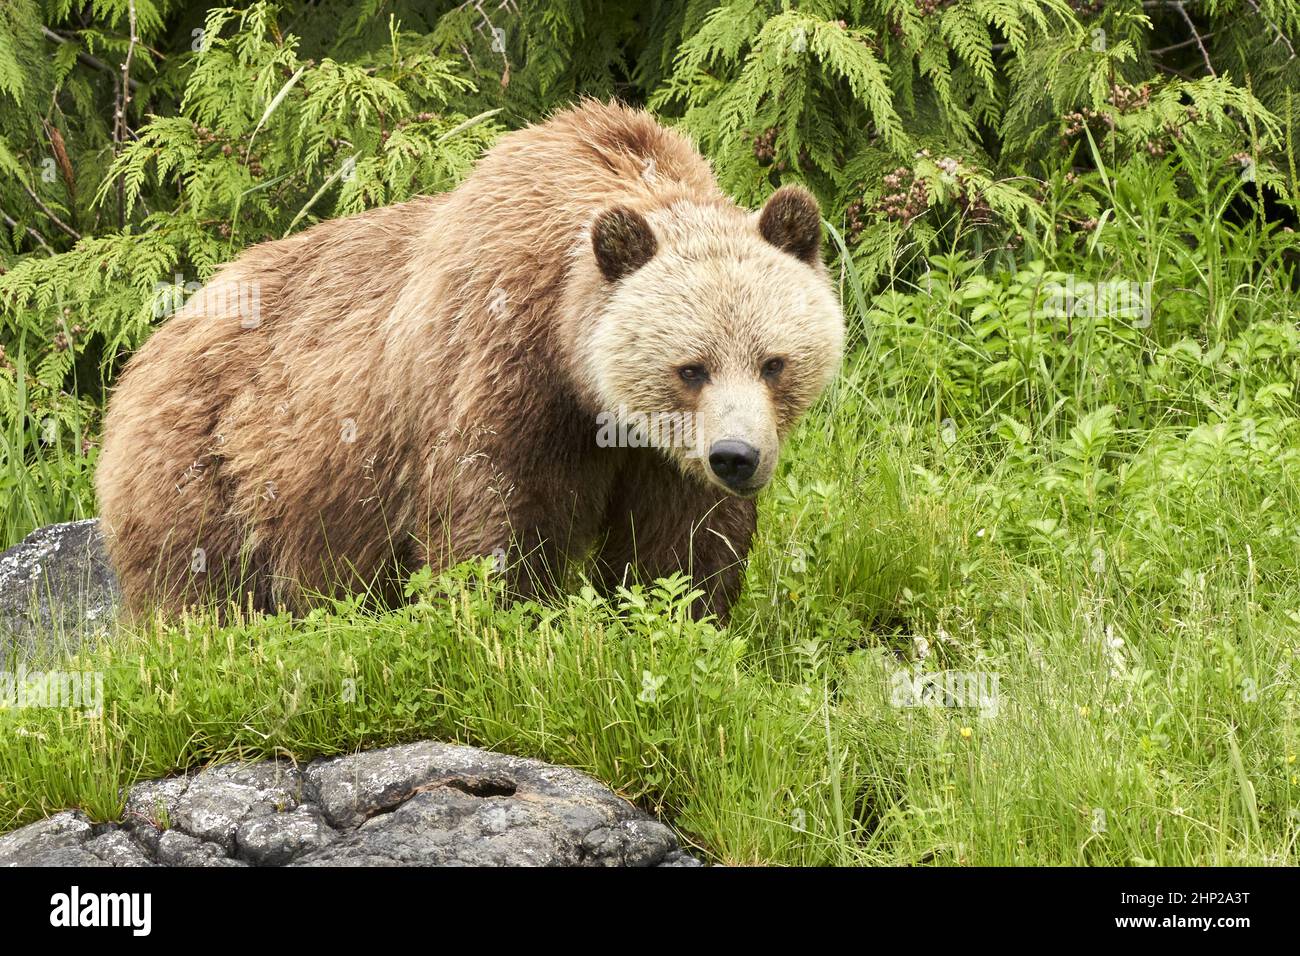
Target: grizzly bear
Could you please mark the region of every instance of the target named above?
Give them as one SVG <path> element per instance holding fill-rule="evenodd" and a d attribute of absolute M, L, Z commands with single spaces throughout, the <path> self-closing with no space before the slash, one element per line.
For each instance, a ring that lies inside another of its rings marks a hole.
<path fill-rule="evenodd" d="M 162 326 L 130 360 L 108 404 L 97 486 L 109 552 L 131 612 L 234 599 L 247 608 L 300 610 L 315 596 L 368 587 L 395 596 L 403 576 L 428 563 L 438 570 L 468 557 L 494 555 L 518 594 L 551 592 L 574 562 L 590 558 L 593 579 L 603 587 L 685 571 L 704 594 L 695 611 L 725 619 L 738 591 L 756 520 L 755 494 L 771 479 L 782 439 L 833 377 L 841 359 L 844 319 L 821 258 L 821 220 L 815 199 L 801 187 L 783 187 L 755 214 L 724 197 L 706 161 L 683 136 L 622 105 L 586 101 L 530 128 L 504 135 L 457 189 L 315 226 L 248 249 Z"/>

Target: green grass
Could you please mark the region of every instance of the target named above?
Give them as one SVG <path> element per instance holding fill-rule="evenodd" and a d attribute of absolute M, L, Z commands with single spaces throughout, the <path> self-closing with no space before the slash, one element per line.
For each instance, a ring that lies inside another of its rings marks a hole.
<path fill-rule="evenodd" d="M 795 434 L 765 497 L 744 595 L 727 630 L 689 620 L 685 582 L 671 581 L 604 601 L 585 591 L 552 605 L 506 605 L 486 564 L 414 579 L 411 605 L 381 614 L 353 601 L 321 608 L 304 619 L 266 618 L 220 626 L 203 616 L 137 628 L 61 667 L 104 672 L 107 703 L 102 716 L 38 708 L 0 712 L 0 829 L 73 805 L 101 818 L 118 813 L 127 783 L 211 761 L 283 754 L 297 759 L 426 737 L 462 741 L 583 768 L 665 819 L 710 859 L 735 864 L 1297 864 L 1300 829 L 1300 456 L 1296 385 L 1300 370 L 1294 240 L 1256 221 L 1228 223 L 1216 202 L 1238 185 L 1203 181 L 1206 198 L 1177 206 L 1157 187 L 1116 190 L 1113 223 L 1080 248 L 1042 244 L 1012 273 L 961 255 L 934 259 L 922 288 L 900 278 L 874 298 L 844 275 L 854 345 L 841 378 Z M 1064 274 L 1155 281 L 1155 320 L 1043 318 L 1034 298 L 1044 282 Z M 969 707 L 897 707 L 896 674 L 916 667 L 997 677 L 996 714 Z M 75 510 L 67 499 L 42 502 L 33 451 L 12 435 L 5 472 L 28 503 L 8 506 L 5 532 Z"/>
<path fill-rule="evenodd" d="M 845 419 L 825 408 L 799 433 L 782 486 L 768 497 L 746 597 L 728 631 L 688 620 L 679 582 L 609 604 L 581 594 L 556 607 L 503 606 L 483 568 L 426 583 L 412 606 L 382 615 L 344 604 L 298 621 L 276 618 L 222 628 L 204 618 L 121 633 L 111 646 L 64 667 L 105 672 L 107 707 L 99 719 L 64 710 L 31 709 L 0 714 L 0 827 L 72 805 L 102 817 L 118 812 L 125 783 L 208 761 L 280 753 L 298 758 L 424 737 L 464 741 L 584 768 L 666 819 L 714 859 L 732 863 L 1208 864 L 1295 863 L 1298 807 L 1295 675 L 1300 588 L 1265 584 L 1271 569 L 1230 560 L 1183 567 L 1186 538 L 1149 542 L 1150 559 L 1191 574 L 1183 590 L 1139 594 L 1124 573 L 1029 544 L 1004 546 L 977 481 L 956 461 L 937 476 L 914 467 L 930 453 L 896 441 L 906 425 Z M 916 655 L 917 637 L 929 642 L 928 666 L 998 674 L 997 716 L 959 709 L 894 707 L 890 676 Z M 1195 506 L 1206 525 L 1183 533 L 1259 530 L 1257 490 L 1243 479 Z M 1299 492 L 1293 483 L 1267 492 L 1293 505 Z M 864 384 L 852 368 L 841 389 Z"/>

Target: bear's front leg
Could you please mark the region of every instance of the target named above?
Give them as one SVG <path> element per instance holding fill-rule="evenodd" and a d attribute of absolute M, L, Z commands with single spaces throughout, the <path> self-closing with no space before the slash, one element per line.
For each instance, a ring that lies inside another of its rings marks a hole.
<path fill-rule="evenodd" d="M 649 451 L 628 465 L 613 491 L 607 513 L 607 535 L 597 557 L 597 575 L 606 589 L 635 580 L 646 582 L 683 571 L 704 594 L 692 607 L 696 619 L 712 613 L 723 626 L 728 622 L 732 605 L 740 593 L 752 538 L 756 529 L 757 513 L 755 501 L 732 496 L 683 475 L 675 466 Z"/>
<path fill-rule="evenodd" d="M 508 452 L 484 444 L 432 463 L 423 484 L 425 491 L 412 522 L 411 567 L 429 563 L 435 571 L 474 557 L 494 557 L 507 576 L 509 593 L 520 598 L 546 599 L 558 595 L 571 562 L 586 555 L 601 528 L 614 470 L 607 468 L 577 469 L 550 445 L 542 442 L 535 450 L 519 442 Z"/>

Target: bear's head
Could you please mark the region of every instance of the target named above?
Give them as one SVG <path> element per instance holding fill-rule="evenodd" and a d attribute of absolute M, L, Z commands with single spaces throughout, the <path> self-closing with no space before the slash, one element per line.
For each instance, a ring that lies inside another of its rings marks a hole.
<path fill-rule="evenodd" d="M 820 257 L 821 221 L 816 199 L 799 187 L 782 187 L 757 214 L 726 204 L 702 204 L 684 200 L 641 213 L 624 205 L 605 210 L 592 223 L 586 255 L 594 257 L 599 304 L 586 319 L 578 375 L 605 418 L 616 415 L 622 428 L 636 431 L 635 444 L 653 445 L 679 464 L 685 473 L 738 496 L 753 496 L 771 479 L 784 436 L 830 382 L 840 363 L 844 336 L 843 316 Z"/>

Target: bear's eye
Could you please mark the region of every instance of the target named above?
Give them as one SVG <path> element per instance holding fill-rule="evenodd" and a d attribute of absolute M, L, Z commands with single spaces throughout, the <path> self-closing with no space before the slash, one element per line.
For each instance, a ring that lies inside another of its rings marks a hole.
<path fill-rule="evenodd" d="M 687 365 L 678 369 L 678 374 L 682 381 L 689 385 L 693 386 L 702 384 L 708 380 L 708 374 L 707 369 L 700 365 Z"/>
<path fill-rule="evenodd" d="M 773 357 L 766 361 L 762 368 L 762 374 L 764 378 L 773 379 L 780 375 L 785 366 L 785 359 L 778 357 Z"/>

